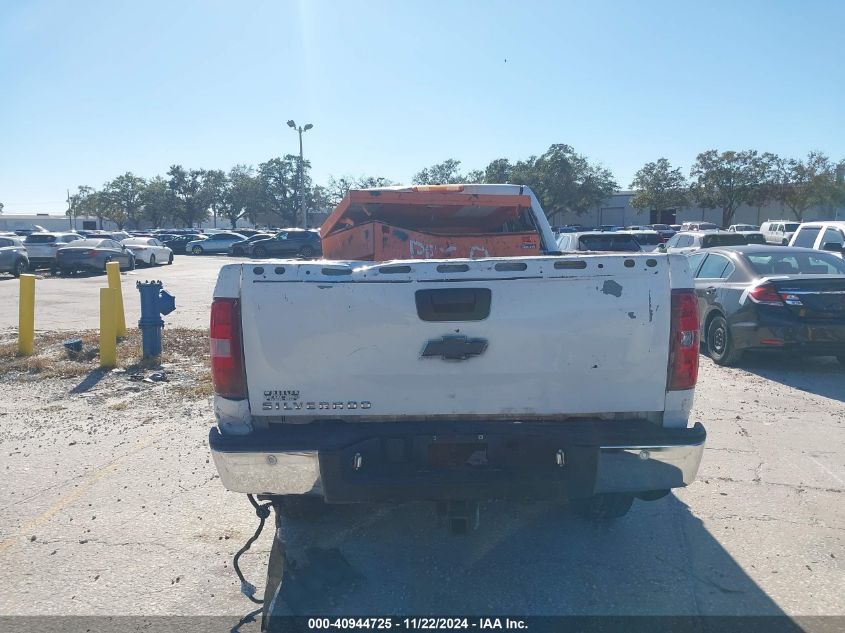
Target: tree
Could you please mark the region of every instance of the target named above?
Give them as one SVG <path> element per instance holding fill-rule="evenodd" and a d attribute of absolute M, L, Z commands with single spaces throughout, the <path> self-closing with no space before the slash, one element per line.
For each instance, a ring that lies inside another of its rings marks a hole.
<path fill-rule="evenodd" d="M 758 199 L 760 188 L 765 185 L 766 164 L 754 150 L 717 152 L 717 150 L 709 150 L 698 155 L 690 173 L 691 184 L 690 193 L 697 204 L 702 208 L 722 209 L 722 226 L 726 227 L 731 224 L 738 207 L 743 204 L 755 204 Z"/>
<path fill-rule="evenodd" d="M 389 179 L 381 177 L 357 176 L 345 175 L 337 178 L 331 175 L 325 189 L 325 198 L 329 206 L 333 206 L 338 204 L 343 199 L 350 189 L 365 189 L 389 186 L 393 184 Z"/>
<path fill-rule="evenodd" d="M 78 192 L 73 194 L 68 193 L 67 200 L 67 208 L 65 214 L 70 220 L 72 228 L 75 224 L 75 219 L 81 215 L 80 210 L 80 205 L 81 197 L 87 193 L 92 188 L 85 186 L 78 186 Z"/>
<path fill-rule="evenodd" d="M 453 159 L 448 159 L 442 162 L 423 169 L 415 174 L 412 179 L 414 184 L 425 185 L 452 184 L 459 184 L 465 182 L 465 176 L 461 174 L 459 170 L 461 161 Z"/>
<path fill-rule="evenodd" d="M 580 215 L 598 206 L 618 188 L 618 184 L 610 171 L 600 165 L 591 163 L 587 158 L 576 153 L 571 146 L 564 144 L 554 144 L 540 157 L 533 156 L 513 164 L 505 159 L 496 159 L 485 169 L 485 180 L 528 185 L 539 199 L 547 216 L 551 217 L 557 213 L 570 212 Z"/>
<path fill-rule="evenodd" d="M 800 223 L 810 208 L 834 203 L 836 196 L 836 173 L 837 167 L 823 152 L 811 151 L 805 160 L 783 159 L 777 158 L 771 162 L 771 174 L 768 180 L 772 193 L 771 198 L 785 205 Z"/>
<path fill-rule="evenodd" d="M 204 184 L 205 170 L 186 170 L 180 165 L 172 165 L 168 172 L 169 179 L 168 184 L 179 202 L 175 209 L 175 216 L 180 219 L 185 226 L 192 227 L 206 219 L 209 214 L 209 196 Z"/>
<path fill-rule="evenodd" d="M 169 219 L 173 217 L 179 203 L 175 194 L 167 181 L 160 176 L 157 176 L 147 183 L 142 195 L 142 218 L 150 227 L 159 228 Z"/>
<path fill-rule="evenodd" d="M 266 199 L 262 182 L 252 167 L 244 165 L 237 165 L 230 170 L 228 177 L 228 185 L 224 194 L 221 207 L 222 215 L 228 219 L 232 229 L 236 228 L 239 218 L 246 217 L 254 224 L 266 208 Z"/>
<path fill-rule="evenodd" d="M 300 216 L 298 171 L 299 157 L 288 154 L 281 158 L 274 158 L 260 164 L 258 168 L 258 175 L 261 181 L 266 203 L 266 212 L 278 217 L 281 221 L 283 226 L 297 226 L 301 220 Z M 311 185 L 310 178 L 307 174 L 311 164 L 305 160 L 303 178 L 305 190 L 309 189 Z"/>
<path fill-rule="evenodd" d="M 140 220 L 140 213 L 143 206 L 142 197 L 147 184 L 145 179 L 134 175 L 131 171 L 122 175 L 107 183 L 104 187 L 104 191 L 112 203 L 122 209 L 130 226 L 138 229 Z"/>
<path fill-rule="evenodd" d="M 1 201 L 0 203 L 0 215 L 2 215 L 3 211 L 4 205 Z"/>
<path fill-rule="evenodd" d="M 128 216 L 124 208 L 114 201 L 114 199 L 106 192 L 102 191 L 96 194 L 100 211 L 104 218 L 112 222 L 117 226 L 118 230 L 123 230 L 126 225 L 128 220 Z"/>
<path fill-rule="evenodd" d="M 681 208 L 687 205 L 687 183 L 679 168 L 672 168 L 668 160 L 664 158 L 660 158 L 655 162 L 646 163 L 636 174 L 630 186 L 636 193 L 631 200 L 631 205 L 638 210 L 652 210 L 659 213 L 667 210 Z"/>
<path fill-rule="evenodd" d="M 217 225 L 217 218 L 223 204 L 228 184 L 226 173 L 222 170 L 206 170 L 204 176 L 204 186 L 208 199 L 208 203 L 211 209 L 215 228 Z"/>
<path fill-rule="evenodd" d="M 513 166 L 508 159 L 500 158 L 490 162 L 484 171 L 484 177 L 483 182 L 494 184 L 503 184 L 508 183 L 513 170 Z"/>

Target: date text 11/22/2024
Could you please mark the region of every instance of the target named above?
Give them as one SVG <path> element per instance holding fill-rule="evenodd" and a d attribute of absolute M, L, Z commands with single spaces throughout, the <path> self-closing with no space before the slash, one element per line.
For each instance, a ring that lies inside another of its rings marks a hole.
<path fill-rule="evenodd" d="M 366 629 L 385 630 L 396 629 L 419 630 L 451 630 L 460 629 L 469 630 L 473 629 L 484 630 L 523 630 L 529 628 L 524 620 L 516 618 L 503 618 L 493 617 L 471 618 L 416 617 L 408 618 L 374 617 L 372 618 L 309 618 L 307 624 L 308 630 L 329 630 L 333 629 L 354 630 Z"/>

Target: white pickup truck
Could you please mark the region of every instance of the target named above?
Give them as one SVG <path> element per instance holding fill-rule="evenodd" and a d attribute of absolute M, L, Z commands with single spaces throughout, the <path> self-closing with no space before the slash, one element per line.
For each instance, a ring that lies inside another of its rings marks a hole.
<path fill-rule="evenodd" d="M 362 221 L 375 221 L 387 249 L 387 237 L 424 229 L 440 239 L 437 251 L 412 246 L 407 258 L 389 261 L 267 260 L 223 266 L 215 288 L 210 329 L 216 427 L 210 431 L 210 448 L 222 482 L 229 490 L 269 497 L 282 510 L 332 503 L 432 500 L 453 517 L 456 531 L 467 525 L 466 507 L 480 500 L 554 498 L 571 501 L 579 513 L 597 519 L 625 515 L 635 498 L 651 501 L 693 481 L 703 452 L 705 429 L 688 421 L 698 369 L 698 306 L 691 275 L 684 256 L 646 253 L 561 253 L 534 193 L 519 185 L 467 185 L 463 186 L 378 189 L 353 192 L 354 209 L 323 225 L 323 252 L 332 241 L 351 244 L 354 233 L 371 230 Z M 413 259 L 414 250 L 437 257 L 460 250 L 448 245 L 449 235 L 477 239 L 480 258 Z M 537 252 L 530 255 L 497 257 L 496 244 L 511 231 Z M 506 196 L 509 202 L 499 209 L 490 196 Z"/>

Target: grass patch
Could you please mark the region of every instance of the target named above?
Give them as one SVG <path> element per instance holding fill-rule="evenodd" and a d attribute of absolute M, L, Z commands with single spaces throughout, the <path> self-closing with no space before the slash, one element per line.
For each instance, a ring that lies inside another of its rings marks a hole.
<path fill-rule="evenodd" d="M 45 377 L 67 378 L 84 376 L 99 368 L 99 346 L 98 331 L 88 330 L 76 334 L 65 332 L 37 332 L 35 339 L 35 353 L 30 356 L 21 356 L 18 352 L 16 339 L 7 339 L 0 341 L 0 376 L 34 374 Z M 162 339 L 162 355 L 156 359 L 142 359 L 140 331 L 136 328 L 128 329 L 127 336 L 117 344 L 117 367 L 131 373 L 157 369 L 163 365 L 174 373 L 180 380 L 174 387 L 197 393 L 211 392 L 208 334 L 206 330 L 183 328 L 164 328 Z M 71 338 L 82 338 L 83 350 L 79 352 L 69 352 L 61 343 Z"/>

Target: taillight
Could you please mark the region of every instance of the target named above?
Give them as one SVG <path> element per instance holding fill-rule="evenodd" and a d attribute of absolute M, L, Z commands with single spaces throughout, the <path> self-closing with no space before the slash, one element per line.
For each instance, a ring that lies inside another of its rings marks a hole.
<path fill-rule="evenodd" d="M 210 333 L 210 350 L 213 388 L 216 394 L 231 399 L 246 399 L 246 378 L 242 350 L 242 338 L 239 300 L 228 298 L 215 298 L 212 303 Z"/>
<path fill-rule="evenodd" d="M 671 391 L 692 389 L 697 382 L 699 351 L 699 325 L 698 302 L 694 289 L 673 289 L 671 295 L 671 332 L 667 387 Z"/>
<path fill-rule="evenodd" d="M 82 253 L 91 257 L 95 257 L 99 255 L 100 253 L 99 251 L 95 250 L 91 250 L 86 253 Z"/>
<path fill-rule="evenodd" d="M 748 296 L 750 300 L 758 304 L 771 305 L 775 305 L 780 306 L 784 304 L 780 295 L 772 284 L 767 283 L 765 284 L 759 285 L 749 291 Z"/>

